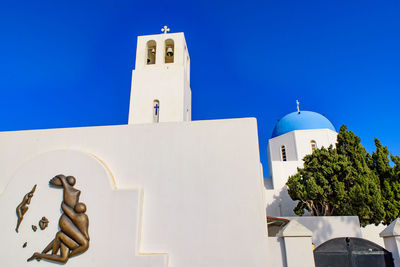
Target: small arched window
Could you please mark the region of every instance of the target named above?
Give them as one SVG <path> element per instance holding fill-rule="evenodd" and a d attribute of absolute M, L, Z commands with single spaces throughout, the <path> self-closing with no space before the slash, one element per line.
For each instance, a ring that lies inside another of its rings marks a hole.
<path fill-rule="evenodd" d="M 153 121 L 154 123 L 158 123 L 159 121 L 160 105 L 160 104 L 159 100 L 154 100 L 153 103 Z"/>
<path fill-rule="evenodd" d="M 281 155 L 282 161 L 287 161 L 286 150 L 285 146 L 283 144 L 281 147 Z"/>
<path fill-rule="evenodd" d="M 165 63 L 173 63 L 174 61 L 174 41 L 171 39 L 167 39 L 165 42 Z"/>
<path fill-rule="evenodd" d="M 317 147 L 316 141 L 312 140 L 310 142 L 312 151 L 314 151 L 318 148 Z"/>
<path fill-rule="evenodd" d="M 156 42 L 153 40 L 151 40 L 147 42 L 146 55 L 146 64 L 148 65 L 155 64 L 156 60 Z"/>

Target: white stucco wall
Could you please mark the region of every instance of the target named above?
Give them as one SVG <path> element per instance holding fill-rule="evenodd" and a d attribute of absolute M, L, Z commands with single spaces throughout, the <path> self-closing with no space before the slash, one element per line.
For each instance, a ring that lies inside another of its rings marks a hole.
<path fill-rule="evenodd" d="M 282 161 L 281 150 L 281 146 L 285 144 L 286 151 L 287 161 L 296 161 L 298 160 L 297 153 L 298 155 L 297 148 L 295 137 L 295 131 L 293 131 L 282 135 L 269 139 L 268 143 L 268 147 L 269 153 L 271 156 L 270 160 L 273 161 Z"/>
<path fill-rule="evenodd" d="M 269 237 L 268 240 L 268 250 L 269 254 L 274 256 L 269 258 L 269 266 L 280 267 L 278 266 L 286 267 L 286 251 L 284 242 L 283 238 L 279 237 Z"/>
<path fill-rule="evenodd" d="M 272 169 L 271 173 L 272 173 L 273 188 L 279 191 L 282 190 L 291 175 L 293 175 L 297 173 L 297 168 L 302 168 L 303 166 L 303 161 L 301 160 L 299 161 L 272 161 L 271 164 Z"/>
<path fill-rule="evenodd" d="M 7 209 L 1 211 L 11 214 L 14 219 L 2 227 L 8 231 L 14 231 L 16 221 L 15 208 L 29 187 L 36 182 L 35 178 L 28 187 L 6 187 L 13 182 L 15 172 L 31 160 L 35 160 L 44 153 L 56 150 L 74 150 L 93 155 L 107 166 L 114 180 L 116 191 L 143 188 L 141 228 L 139 241 L 133 235 L 126 235 L 118 240 L 124 244 L 137 244 L 137 253 L 160 253 L 168 256 L 169 266 L 180 267 L 193 267 L 216 266 L 220 267 L 267 266 L 273 256 L 269 253 L 266 233 L 264 187 L 259 162 L 257 127 L 255 118 L 184 123 L 167 123 L 43 130 L 0 133 L 0 193 L 14 196 Z M 83 259 L 96 251 L 96 240 L 105 234 L 91 229 L 92 246 L 88 252 L 70 261 L 79 263 Z M 5 242 L 2 251 L 8 253 L 21 247 Z M 47 164 L 34 165 L 37 170 L 59 170 Z M 120 235 L 126 231 L 126 225 L 112 229 Z M 90 205 L 90 210 L 101 209 L 93 201 Z M 63 161 L 64 171 L 68 171 L 69 161 Z M 31 253 L 35 251 L 32 246 L 25 250 Z M 48 181 L 48 176 L 39 175 L 44 181 Z M 80 168 L 90 174 L 83 163 Z M 107 209 L 103 209 L 104 214 L 112 216 Z M 74 175 L 74 169 L 70 168 L 69 175 Z M 92 219 L 91 224 L 99 223 L 96 219 Z M 106 253 L 107 249 L 101 248 L 100 253 Z M 48 240 L 41 240 L 39 244 L 44 244 Z M 139 264 L 133 266 L 155 266 Z M 92 266 L 100 267 L 104 265 L 97 264 Z M 90 190 L 82 185 L 81 189 Z M 21 266 L 30 264 L 21 262 Z M 24 255 L 17 256 L 25 259 Z"/>
<path fill-rule="evenodd" d="M 326 148 L 330 146 L 331 144 L 335 144 L 337 140 L 337 133 L 331 130 L 327 129 L 318 129 L 316 130 L 304 130 L 294 131 L 295 136 L 298 155 L 298 159 L 303 159 L 305 155 L 312 153 L 311 145 L 310 141 L 312 140 L 316 141 L 317 148 L 325 147 Z"/>
<path fill-rule="evenodd" d="M 303 166 L 303 159 L 305 155 L 312 153 L 311 144 L 311 140 L 315 140 L 318 148 L 325 147 L 329 147 L 329 145 L 336 143 L 337 133 L 328 129 L 315 129 L 313 130 L 297 130 L 269 139 L 268 146 L 268 150 L 270 171 L 275 189 L 281 188 L 286 182 L 289 176 L 295 174 L 297 171 L 297 167 Z M 286 150 L 287 161 L 283 161 L 281 154 L 281 146 L 284 145 Z"/>
<path fill-rule="evenodd" d="M 265 189 L 266 208 L 268 216 L 282 217 L 283 216 L 296 216 L 293 210 L 297 204 L 297 201 L 293 201 L 288 194 L 287 188 L 286 187 L 279 189 Z"/>

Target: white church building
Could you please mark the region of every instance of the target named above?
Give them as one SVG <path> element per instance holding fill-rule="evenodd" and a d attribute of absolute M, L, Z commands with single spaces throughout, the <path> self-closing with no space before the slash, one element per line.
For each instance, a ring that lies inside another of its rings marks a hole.
<path fill-rule="evenodd" d="M 327 147 L 336 143 L 337 133 L 331 122 L 324 116 L 315 112 L 307 111 L 300 111 L 299 106 L 297 112 L 293 112 L 280 119 L 273 130 L 272 136 L 268 143 L 268 161 L 271 177 L 265 178 L 265 185 L 267 189 L 266 195 L 267 201 L 267 214 L 271 216 L 294 216 L 293 209 L 296 203 L 290 199 L 285 185 L 289 176 L 296 174 L 299 167 L 303 167 L 303 159 L 305 155 L 312 153 L 316 148 Z"/>
<path fill-rule="evenodd" d="M 132 76 L 129 122 L 125 125 L 0 132 L 0 252 L 0 266 L 14 267 L 33 266 L 55 266 L 59 264 L 74 267 L 190 267 L 303 267 L 315 266 L 312 245 L 317 245 L 336 237 L 362 237 L 357 217 L 292 217 L 294 202 L 287 197 L 286 179 L 302 166 L 302 158 L 317 148 L 335 143 L 337 134 L 333 125 L 323 116 L 314 112 L 298 110 L 285 116 L 278 122 L 268 143 L 269 177 L 264 178 L 260 160 L 256 118 L 200 121 L 191 121 L 190 57 L 183 33 L 168 33 L 169 29 L 164 27 L 164 33 L 138 37 L 135 69 Z M 396 235 L 398 226 L 396 221 L 384 235 L 385 245 L 393 254 L 395 261 L 399 258 Z M 289 223 L 276 234 L 268 234 L 267 215 L 284 219 Z"/>

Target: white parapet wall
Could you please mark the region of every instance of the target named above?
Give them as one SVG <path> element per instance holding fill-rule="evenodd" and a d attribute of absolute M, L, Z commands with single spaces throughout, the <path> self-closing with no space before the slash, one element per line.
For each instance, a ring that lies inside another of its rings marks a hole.
<path fill-rule="evenodd" d="M 285 246 L 286 264 L 287 267 L 314 267 L 314 258 L 312 248 L 312 238 L 313 233 L 309 229 L 305 227 L 300 223 L 292 219 L 278 234 L 279 237 L 283 238 Z"/>
<path fill-rule="evenodd" d="M 0 133 L 0 206 L 2 214 L 0 233 L 2 237 L 0 266 L 55 266 L 45 260 L 26 262 L 27 257 L 44 248 L 57 232 L 57 219 L 60 215 L 61 192 L 47 185 L 53 176 L 61 173 L 76 176 L 78 189 L 82 191 L 80 200 L 86 203 L 89 220 L 90 247 L 88 251 L 68 261 L 68 266 L 111 266 L 144 266 L 203 267 L 210 266 L 227 267 L 244 266 L 261 267 L 270 266 L 271 258 L 278 257 L 269 253 L 266 230 L 264 187 L 259 162 L 257 127 L 255 119 L 230 120 L 93 127 L 25 131 Z M 20 233 L 14 232 L 17 220 L 15 208 L 34 184 L 39 184 L 22 224 Z M 30 227 L 42 217 L 47 215 L 51 220 L 49 228 L 43 231 L 33 232 Z M 21 248 L 24 241 L 28 241 L 27 248 Z"/>
<path fill-rule="evenodd" d="M 394 265 L 396 266 L 400 266 L 400 222 L 399 218 L 397 218 L 379 234 L 384 240 L 384 244 L 386 249 L 392 253 L 392 256 L 394 261 Z"/>
<path fill-rule="evenodd" d="M 295 217 L 284 217 L 292 221 L 296 221 L 304 226 L 309 229 L 313 233 L 312 237 L 312 241 L 315 246 L 318 246 L 328 240 L 339 237 L 362 237 L 360 229 L 358 217 L 356 216 L 297 216 Z"/>
<path fill-rule="evenodd" d="M 377 225 L 371 224 L 364 227 L 361 227 L 362 238 L 366 239 L 379 245 L 383 247 L 385 246 L 383 238 L 378 235 L 382 232 L 382 231 L 386 229 L 387 225 L 386 226 L 381 223 L 382 224 Z"/>

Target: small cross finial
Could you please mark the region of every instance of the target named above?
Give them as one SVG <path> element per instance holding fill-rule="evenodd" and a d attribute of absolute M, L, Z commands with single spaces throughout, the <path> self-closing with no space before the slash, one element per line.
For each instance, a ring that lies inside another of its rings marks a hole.
<path fill-rule="evenodd" d="M 166 34 L 171 30 L 166 26 L 165 26 L 160 30 L 165 34 Z"/>
<path fill-rule="evenodd" d="M 296 101 L 298 114 L 300 114 L 300 110 L 299 105 L 300 103 L 297 99 Z"/>

